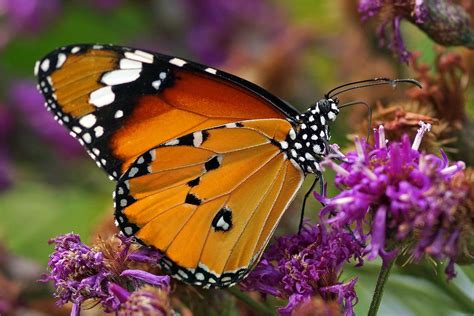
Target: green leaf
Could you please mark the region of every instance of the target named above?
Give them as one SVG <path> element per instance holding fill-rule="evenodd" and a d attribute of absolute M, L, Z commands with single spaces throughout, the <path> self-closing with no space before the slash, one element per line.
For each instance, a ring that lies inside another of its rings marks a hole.
<path fill-rule="evenodd" d="M 43 183 L 35 182 L 20 182 L 0 196 L 0 208 L 2 212 L 2 220 L 0 224 L 0 237 L 14 252 L 42 262 L 46 262 L 51 249 L 47 242 L 51 238 L 61 234 L 72 232 L 79 233 L 86 243 L 99 218 L 103 217 L 106 212 L 110 212 L 110 220 L 113 220 L 110 194 L 108 195 L 78 186 L 72 186 L 64 188 L 53 187 Z"/>

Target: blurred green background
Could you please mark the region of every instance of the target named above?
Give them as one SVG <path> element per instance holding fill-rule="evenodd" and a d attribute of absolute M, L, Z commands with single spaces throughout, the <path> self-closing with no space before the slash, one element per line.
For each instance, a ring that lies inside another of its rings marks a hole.
<path fill-rule="evenodd" d="M 79 233 L 85 241 L 113 221 L 111 195 L 114 185 L 47 113 L 34 87 L 33 68 L 35 61 L 56 47 L 76 43 L 108 43 L 133 46 L 179 56 L 225 70 L 257 83 L 303 110 L 334 86 L 356 80 L 378 77 L 408 77 L 413 75 L 409 66 L 399 62 L 387 48 L 380 48 L 373 24 L 361 24 L 355 1 L 318 1 L 304 0 L 244 1 L 229 5 L 209 1 L 131 1 L 107 0 L 97 1 L 23 0 L 0 9 L 0 138 L 0 241 L 13 253 L 30 259 L 45 267 L 51 248 L 47 242 L 50 237 L 70 232 Z M 444 269 L 428 263 L 417 267 L 397 268 L 390 281 L 381 306 L 380 315 L 462 315 L 473 298 L 474 269 L 457 267 L 458 277 L 448 285 L 440 272 Z M 356 306 L 356 314 L 364 315 L 367 311 L 378 271 L 378 262 L 372 262 L 362 269 L 346 268 L 346 276 L 359 276 L 357 291 L 360 301 Z M 333 141 L 343 146 L 349 143 L 346 133 L 359 131 L 366 114 L 362 110 L 352 109 L 343 112 L 333 128 Z M 403 33 L 409 49 L 421 52 L 421 61 L 433 65 L 436 55 L 433 42 L 414 26 L 404 23 Z M 372 104 L 377 100 L 391 101 L 405 99 L 404 86 L 395 91 L 383 88 L 344 95 L 343 101 L 362 99 Z M 309 186 L 309 181 L 285 216 L 280 233 L 295 231 L 302 195 Z M 319 206 L 313 200 L 307 209 L 307 217 L 315 220 Z M 472 92 L 468 102 L 472 112 Z"/>

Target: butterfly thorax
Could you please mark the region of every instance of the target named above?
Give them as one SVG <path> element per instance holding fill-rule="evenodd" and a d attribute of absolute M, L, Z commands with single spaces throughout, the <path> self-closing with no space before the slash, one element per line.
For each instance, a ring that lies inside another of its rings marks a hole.
<path fill-rule="evenodd" d="M 339 100 L 327 99 L 320 99 L 315 105 L 296 117 L 295 123 L 285 139 L 287 140 L 280 145 L 286 151 L 288 156 L 292 163 L 300 167 L 306 173 L 317 173 L 321 171 L 319 163 L 328 152 L 328 142 L 330 138 L 329 123 L 335 120 L 339 111 L 337 105 Z"/>

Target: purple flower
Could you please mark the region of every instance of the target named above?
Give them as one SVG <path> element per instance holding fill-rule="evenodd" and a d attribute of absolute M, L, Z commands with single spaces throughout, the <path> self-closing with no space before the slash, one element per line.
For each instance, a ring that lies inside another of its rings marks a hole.
<path fill-rule="evenodd" d="M 468 194 L 469 186 L 458 186 L 457 176 L 463 175 L 464 163 L 460 162 L 450 165 L 446 156 L 442 151 L 442 157 L 421 153 L 418 150 L 424 133 L 430 129 L 430 125 L 420 122 L 421 127 L 412 144 L 406 135 L 398 142 L 391 142 L 387 144 L 382 125 L 375 133 L 375 146 L 371 146 L 363 141 L 355 140 L 356 150 L 348 153 L 343 163 L 338 165 L 328 158 L 321 165 L 336 170 L 335 184 L 342 192 L 329 199 L 316 196 L 326 204 L 320 214 L 335 227 L 344 227 L 355 224 L 355 232 L 364 240 L 370 236 L 370 242 L 366 249 L 371 260 L 380 254 L 385 263 L 395 257 L 399 249 L 393 245 L 406 245 L 410 242 L 414 245 L 411 252 L 415 260 L 427 254 L 439 259 L 449 258 L 448 275 L 452 277 L 453 260 L 457 254 L 461 221 L 456 215 L 457 210 Z M 367 223 L 370 228 L 368 234 L 363 230 Z"/>
<path fill-rule="evenodd" d="M 145 271 L 134 269 L 127 269 L 120 274 L 120 276 L 124 277 L 128 277 L 134 280 L 134 281 L 139 280 L 146 283 L 156 286 L 160 288 L 169 288 L 170 284 L 170 277 L 168 276 L 163 276 L 155 275 L 151 273 Z"/>
<path fill-rule="evenodd" d="M 403 18 L 407 18 L 407 15 L 415 18 L 414 23 L 418 24 L 422 24 L 426 21 L 428 13 L 427 9 L 423 0 L 410 1 L 380 0 L 359 0 L 358 10 L 361 15 L 362 22 L 378 14 L 382 15 L 382 21 L 379 27 L 379 34 L 381 46 L 383 46 L 387 35 L 386 29 L 390 24 L 392 36 L 389 46 L 392 51 L 396 53 L 402 61 L 408 63 L 411 54 L 407 50 L 401 34 L 400 23 Z M 386 6 L 388 14 L 382 14 L 383 8 Z"/>
<path fill-rule="evenodd" d="M 102 304 L 111 310 L 117 310 L 119 303 L 113 294 L 109 292 L 108 288 L 109 284 L 109 279 L 112 275 L 106 266 L 104 259 L 103 253 L 93 250 L 81 242 L 79 235 L 73 234 L 66 234 L 53 239 L 49 242 L 55 244 L 55 251 L 50 257 L 48 265 L 50 270 L 49 274 L 44 276 L 43 281 L 52 281 L 56 290 L 55 295 L 58 300 L 59 305 L 71 302 L 79 307 L 84 301 L 90 299 L 99 300 Z"/>
<path fill-rule="evenodd" d="M 75 157 L 83 155 L 83 150 L 77 141 L 69 135 L 65 128 L 61 127 L 58 123 L 54 121 L 53 116 L 44 109 L 44 100 L 33 84 L 28 81 L 18 81 L 13 84 L 10 97 L 11 102 L 22 114 L 22 115 L 29 125 L 40 137 L 54 146 L 54 148 L 66 157 Z"/>
<path fill-rule="evenodd" d="M 10 186 L 12 179 L 12 173 L 11 169 L 12 167 L 10 162 L 8 144 L 9 134 L 11 130 L 12 124 L 12 119 L 10 114 L 8 110 L 4 105 L 0 105 L 0 192 L 4 190 Z"/>
<path fill-rule="evenodd" d="M 282 27 L 281 19 L 278 12 L 273 8 L 264 0 L 222 1 L 202 0 L 204 1 L 183 0 L 190 19 L 189 32 L 187 36 L 187 42 L 192 52 L 197 55 L 200 60 L 208 64 L 215 65 L 223 63 L 227 59 L 229 52 L 234 52 L 239 45 L 235 43 L 245 38 L 246 49 L 250 49 L 249 45 L 261 45 L 262 38 L 271 38 L 278 34 Z"/>
<path fill-rule="evenodd" d="M 173 313 L 171 309 L 169 297 L 169 287 L 162 287 L 144 286 L 131 293 L 119 286 L 114 285 L 111 289 L 121 301 L 121 305 L 116 314 L 120 316 L 133 315 L 155 315 L 159 316 L 172 315 Z"/>
<path fill-rule="evenodd" d="M 341 230 L 334 230 L 328 231 L 321 225 L 310 225 L 306 223 L 300 233 L 295 235 L 280 237 L 266 250 L 260 262 L 241 285 L 245 291 L 257 291 L 263 294 L 268 294 L 284 299 L 288 299 L 288 305 L 278 310 L 283 315 L 290 315 L 301 303 L 309 301 L 314 297 L 319 297 L 328 302 L 338 302 L 345 315 L 353 315 L 352 306 L 358 300 L 354 290 L 356 279 L 343 283 L 337 280 L 344 264 L 351 259 L 357 259 L 362 265 L 362 247 L 349 232 Z"/>
<path fill-rule="evenodd" d="M 55 245 L 55 249 L 49 260 L 49 273 L 43 277 L 42 281 L 52 281 L 55 288 L 55 296 L 59 305 L 69 302 L 73 303 L 72 315 L 79 315 L 83 303 L 90 300 L 100 303 L 106 312 L 117 312 L 130 295 L 123 287 L 130 289 L 138 289 L 145 285 L 150 284 L 168 293 L 170 288 L 170 277 L 155 275 L 146 271 L 127 268 L 131 265 L 150 263 L 152 267 L 157 264 L 154 260 L 160 257 L 151 250 L 142 248 L 132 243 L 131 239 L 120 236 L 111 238 L 105 241 L 100 238 L 95 247 L 89 247 L 81 242 L 79 235 L 73 234 L 66 234 L 51 240 Z M 149 260 L 143 259 L 149 254 Z M 132 259 L 139 258 L 138 262 Z"/>

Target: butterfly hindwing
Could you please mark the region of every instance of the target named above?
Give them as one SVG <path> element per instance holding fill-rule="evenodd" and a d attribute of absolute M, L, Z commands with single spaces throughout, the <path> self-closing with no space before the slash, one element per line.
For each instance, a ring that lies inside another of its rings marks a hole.
<path fill-rule="evenodd" d="M 286 103 L 247 81 L 215 69 L 178 58 L 125 47 L 109 45 L 72 45 L 55 50 L 38 62 L 35 68 L 38 79 L 38 89 L 45 96 L 47 109 L 51 111 L 59 122 L 67 127 L 73 135 L 83 144 L 99 166 L 103 168 L 112 178 L 118 179 L 136 157 L 157 144 L 162 144 L 172 139 L 214 126 L 243 120 L 267 118 L 286 118 L 290 120 L 299 113 Z"/>
<path fill-rule="evenodd" d="M 115 192 L 116 218 L 121 229 L 127 236 L 134 236 L 143 243 L 159 250 L 165 255 L 160 265 L 176 277 L 197 285 L 208 287 L 228 287 L 243 278 L 261 254 L 284 211 L 301 185 L 304 176 L 300 169 L 292 164 L 280 146 L 291 128 L 289 121 L 278 119 L 264 119 L 239 122 L 193 132 L 153 148 L 138 157 L 120 179 Z"/>

